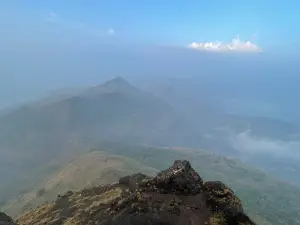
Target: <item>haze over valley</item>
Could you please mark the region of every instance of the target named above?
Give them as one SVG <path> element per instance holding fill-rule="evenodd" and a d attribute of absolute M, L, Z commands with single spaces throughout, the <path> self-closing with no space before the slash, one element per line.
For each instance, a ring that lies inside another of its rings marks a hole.
<path fill-rule="evenodd" d="M 164 93 L 145 91 L 134 86 L 122 77 L 117 77 L 99 85 L 49 97 L 3 112 L 0 119 L 1 161 L 1 171 L 3 178 L 1 184 L 1 197 L 5 211 L 10 212 L 14 215 L 22 212 L 29 207 L 41 202 L 45 198 L 35 200 L 37 188 L 45 189 L 49 200 L 53 198 L 56 194 L 71 188 L 81 188 L 91 182 L 96 182 L 104 183 L 121 177 L 120 172 L 112 172 L 111 178 L 100 178 L 99 172 L 85 177 L 85 181 L 76 181 L 73 177 L 68 178 L 64 175 L 60 175 L 62 180 L 52 188 L 48 187 L 56 173 L 69 163 L 96 148 L 110 153 L 110 143 L 116 143 L 113 154 L 123 155 L 125 149 L 139 150 L 134 155 L 125 153 L 125 157 L 138 157 L 134 167 L 130 162 L 122 174 L 126 174 L 132 171 L 128 166 L 143 171 L 147 170 L 141 165 L 150 166 L 152 172 L 163 167 L 164 163 L 160 164 L 155 163 L 165 150 L 162 149 L 152 153 L 145 146 L 155 146 L 168 149 L 175 148 L 173 153 L 176 159 L 176 148 L 182 149 L 185 158 L 202 153 L 204 149 L 208 154 L 218 154 L 210 157 L 227 156 L 239 163 L 241 167 L 251 165 L 260 169 L 256 171 L 250 167 L 246 169 L 247 173 L 243 179 L 246 183 L 253 179 L 256 172 L 268 186 L 267 178 L 272 182 L 286 181 L 286 186 L 292 189 L 293 197 L 300 190 L 298 156 L 295 150 L 299 140 L 297 136 L 299 129 L 296 123 L 274 118 L 260 117 L 239 114 L 231 114 L 214 106 L 205 99 L 197 98 L 193 100 L 188 98 L 189 92 L 180 93 L 181 86 L 174 85 L 173 92 Z M 222 173 L 216 168 L 206 176 L 226 181 L 230 180 L 233 185 L 238 175 L 226 175 L 226 169 L 233 161 L 222 161 Z M 244 197 L 250 189 L 241 190 L 240 184 L 236 184 L 237 189 Z M 291 197 L 274 190 L 282 198 L 291 201 Z M 255 203 L 248 203 L 251 215 Z M 196 166 L 203 164 L 201 157 L 195 162 Z M 98 160 L 101 166 L 100 161 L 110 156 L 100 155 Z M 153 159 L 145 161 L 147 157 L 142 154 L 149 154 Z M 72 186 L 62 184 L 67 178 Z M 270 207 L 272 200 L 263 200 Z M 10 200 L 19 195 L 22 200 Z M 78 160 L 76 164 L 87 164 Z M 92 165 L 88 157 L 86 162 Z M 90 169 L 79 167 L 84 171 Z M 92 181 L 96 178 L 100 181 Z M 188 91 L 193 92 L 191 87 Z M 123 164 L 124 159 L 120 159 Z"/>
<path fill-rule="evenodd" d="M 211 218 L 223 223 L 275 225 L 300 224 L 300 108 L 298 103 L 300 77 L 298 13 L 299 4 L 276 3 L 269 1 L 250 3 L 229 0 L 225 2 L 200 3 L 196 1 L 188 3 L 176 1 L 171 3 L 153 1 L 143 4 L 139 2 L 94 2 L 88 5 L 76 0 L 71 6 L 58 1 L 45 1 L 38 3 L 7 2 L 0 3 L 0 79 L 0 223 L 5 222 L 16 225 L 97 224 L 113 225 L 134 215 L 155 217 L 156 213 L 155 198 L 162 198 L 161 213 L 172 211 L 181 225 L 186 225 L 185 216 L 197 218 L 205 224 L 215 225 Z M 193 209 L 189 196 L 198 201 Z M 163 217 L 169 225 L 174 224 L 168 216 Z M 65 211 L 71 213 L 63 217 Z"/>

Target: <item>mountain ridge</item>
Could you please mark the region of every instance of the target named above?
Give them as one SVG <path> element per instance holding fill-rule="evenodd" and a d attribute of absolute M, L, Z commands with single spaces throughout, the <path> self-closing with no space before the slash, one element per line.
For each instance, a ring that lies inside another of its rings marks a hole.
<path fill-rule="evenodd" d="M 204 182 L 188 161 L 184 160 L 176 160 L 171 167 L 158 173 L 155 177 L 149 177 L 143 174 L 135 174 L 121 178 L 117 184 L 95 187 L 77 192 L 68 191 L 65 195 L 60 195 L 55 202 L 49 203 L 32 210 L 17 219 L 16 223 L 20 225 L 33 225 L 46 224 L 50 225 L 59 224 L 65 225 L 70 224 L 78 225 L 82 224 L 89 225 L 95 224 L 112 225 L 126 224 L 139 225 L 149 224 L 155 225 L 159 224 L 172 225 L 204 224 L 215 225 L 256 225 L 244 212 L 241 202 L 231 189 L 221 182 L 216 182 L 212 181 Z"/>
<path fill-rule="evenodd" d="M 27 187 L 32 187 L 32 184 L 38 184 L 45 174 L 58 169 L 60 165 L 65 165 L 73 159 L 88 152 L 93 146 L 99 142 L 107 140 L 135 143 L 142 145 L 171 147 L 176 146 L 183 146 L 189 148 L 211 150 L 226 155 L 237 156 L 238 149 L 227 148 L 223 134 L 224 130 L 217 130 L 213 125 L 232 128 L 233 131 L 243 131 L 250 120 L 240 120 L 235 118 L 221 117 L 217 120 L 211 117 L 211 111 L 206 112 L 207 118 L 200 113 L 204 110 L 201 105 L 194 110 L 188 111 L 188 115 L 192 115 L 188 119 L 175 109 L 172 104 L 167 101 L 134 87 L 125 80 L 114 79 L 107 83 L 86 89 L 81 92 L 59 98 L 54 101 L 44 102 L 46 104 L 31 104 L 13 111 L 7 115 L 0 117 L 0 173 L 2 178 L 0 186 L 0 203 L 29 191 Z M 271 188 L 275 194 L 289 200 L 288 205 L 295 206 L 294 195 L 297 191 L 291 187 L 292 193 L 278 194 L 277 183 L 271 182 Z M 267 199 L 266 205 L 276 212 L 275 206 L 282 206 L 273 199 Z M 228 165 L 236 169 L 239 174 L 243 174 L 244 168 L 236 167 L 234 163 L 228 161 Z M 253 190 L 248 189 L 249 197 L 261 190 L 254 184 Z M 281 135 L 277 125 L 272 127 L 271 133 L 275 131 L 276 136 Z M 260 127 L 261 123 L 255 119 L 254 124 L 259 124 L 258 129 L 264 131 L 266 127 Z M 268 220 L 273 221 L 270 212 L 262 207 L 268 214 Z M 154 159 L 158 161 L 166 153 L 161 153 Z M 199 152 L 195 151 L 190 157 L 196 157 Z M 143 152 L 137 152 L 135 157 L 143 155 Z M 217 174 L 224 178 L 224 171 Z M 206 133 L 206 127 L 214 133 Z M 269 124 L 273 125 L 273 120 L 264 124 Z M 286 216 L 286 220 L 292 220 L 290 216 Z M 258 185 L 262 178 L 258 176 Z M 249 200 L 253 208 L 253 200 Z M 282 208 L 278 210 L 283 213 Z M 244 174 L 247 175 L 247 168 Z M 285 211 L 283 215 L 288 215 Z"/>
<path fill-rule="evenodd" d="M 41 104 L 29 104 L 16 109 L 7 114 L 0 116 L 0 161 L 5 158 L 5 161 L 12 162 L 11 170 L 16 172 L 13 177 L 23 179 L 27 171 L 28 177 L 31 173 L 31 168 L 47 167 L 49 163 L 53 160 L 59 159 L 57 164 L 62 163 L 61 160 L 90 148 L 94 143 L 102 139 L 119 140 L 127 139 L 132 141 L 137 140 L 141 142 L 147 142 L 153 140 L 162 141 L 166 139 L 170 139 L 169 134 L 178 120 L 178 115 L 169 104 L 148 93 L 142 91 L 132 86 L 125 80 L 117 78 L 95 88 L 89 88 L 84 91 L 77 94 Z"/>
<path fill-rule="evenodd" d="M 259 224 L 264 225 L 276 225 L 295 224 L 300 215 L 298 203 L 300 200 L 300 189 L 287 183 L 281 182 L 261 171 L 239 161 L 221 156 L 201 150 L 176 147 L 172 148 L 165 147 L 161 148 L 152 146 L 142 146 L 133 144 L 117 143 L 106 143 L 104 142 L 92 148 L 88 154 L 79 157 L 66 165 L 64 165 L 57 171 L 44 173 L 44 180 L 38 184 L 32 183 L 28 191 L 6 203 L 1 209 L 9 215 L 15 218 L 31 208 L 35 208 L 45 202 L 53 202 L 58 194 L 62 194 L 69 190 L 77 191 L 87 186 L 103 184 L 102 185 L 117 181 L 120 177 L 134 173 L 142 173 L 148 175 L 153 176 L 153 172 L 162 170 L 167 167 L 166 162 L 171 162 L 179 158 L 183 158 L 189 160 L 197 171 L 201 171 L 201 178 L 207 180 L 217 180 L 229 185 L 240 198 L 244 204 L 243 207 L 247 214 Z"/>

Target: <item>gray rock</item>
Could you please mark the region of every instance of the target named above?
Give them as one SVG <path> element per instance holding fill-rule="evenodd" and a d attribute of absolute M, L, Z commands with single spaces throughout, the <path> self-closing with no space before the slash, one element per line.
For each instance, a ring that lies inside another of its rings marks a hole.
<path fill-rule="evenodd" d="M 164 193 L 173 192 L 182 194 L 187 195 L 194 195 L 200 192 L 203 185 L 203 181 L 197 172 L 192 168 L 190 163 L 186 160 L 176 160 L 173 165 L 168 169 L 158 173 L 156 177 L 149 181 L 146 185 L 150 186 L 150 187 L 158 189 L 160 192 Z"/>
<path fill-rule="evenodd" d="M 119 184 L 127 185 L 128 186 L 130 191 L 134 191 L 140 188 L 143 182 L 147 179 L 149 179 L 149 177 L 147 175 L 139 173 L 137 173 L 130 176 L 126 176 L 119 179 Z"/>
<path fill-rule="evenodd" d="M 2 212 L 0 212 L 0 225 L 15 225 L 15 224 L 11 217 L 10 217 L 4 213 Z"/>

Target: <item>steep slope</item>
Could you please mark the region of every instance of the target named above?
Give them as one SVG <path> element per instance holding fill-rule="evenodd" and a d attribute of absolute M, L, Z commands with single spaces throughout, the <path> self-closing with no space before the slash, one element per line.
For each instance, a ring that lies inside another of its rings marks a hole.
<path fill-rule="evenodd" d="M 46 174 L 42 182 L 36 185 L 32 185 L 31 190 L 20 196 L 10 199 L 1 209 L 11 216 L 15 217 L 23 213 L 27 210 L 38 206 L 45 202 L 54 200 L 58 194 L 61 194 L 69 190 L 79 190 L 90 186 L 108 184 L 115 182 L 123 176 L 133 173 L 144 173 L 148 175 L 153 175 L 159 170 L 139 164 L 139 162 L 123 156 L 114 155 L 102 152 L 91 152 L 76 159 L 70 163 L 64 166 L 59 170 L 53 174 Z"/>
<path fill-rule="evenodd" d="M 185 158 L 192 162 L 194 167 L 197 171 L 201 171 L 202 178 L 206 180 L 219 180 L 229 185 L 242 200 L 245 211 L 260 225 L 275 225 L 296 224 L 300 217 L 300 210 L 299 206 L 300 198 L 300 189 L 288 183 L 280 182 L 261 171 L 253 168 L 238 161 L 223 157 L 196 149 L 178 148 L 163 148 L 137 145 L 133 145 L 117 142 L 103 142 L 90 153 L 76 159 L 56 172 L 45 176 L 43 181 L 38 184 L 33 184 L 30 191 L 6 203 L 2 209 L 11 216 L 19 215 L 19 212 L 23 212 L 44 202 L 54 200 L 58 194 L 61 194 L 67 190 L 76 190 L 95 184 L 106 184 L 116 180 L 122 176 L 127 174 L 140 172 L 148 175 L 167 167 L 169 162 L 181 158 Z M 100 150 L 99 154 L 95 151 Z"/>
<path fill-rule="evenodd" d="M 297 224 L 300 219 L 300 210 L 299 206 L 300 198 L 300 188 L 289 183 L 279 181 L 263 172 L 239 161 L 235 160 L 197 149 L 179 148 L 162 148 L 150 146 L 144 146 L 114 142 L 101 142 L 98 147 L 92 150 L 98 149 L 113 154 L 117 154 L 132 158 L 140 162 L 145 165 L 156 168 L 161 170 L 167 166 L 166 162 L 175 160 L 179 158 L 184 158 L 190 161 L 196 170 L 201 172 L 203 178 L 209 180 L 219 180 L 230 185 L 242 200 L 246 211 L 258 224 L 265 225 L 274 225 Z"/>
<path fill-rule="evenodd" d="M 118 184 L 92 188 L 77 192 L 69 192 L 63 196 L 59 196 L 55 202 L 43 205 L 27 213 L 18 219 L 17 223 L 21 225 L 58 224 L 83 224 L 124 225 L 128 224 L 135 225 L 147 225 L 167 224 L 171 225 L 200 224 L 207 224 L 214 225 L 218 224 L 243 225 L 254 225 L 250 218 L 243 212 L 243 208 L 240 200 L 234 195 L 233 191 L 224 184 L 220 182 L 204 182 L 191 166 L 188 161 L 182 161 L 176 160 L 171 168 L 159 173 L 156 177 L 152 178 L 142 174 L 137 174 L 125 177 L 120 179 Z"/>
<path fill-rule="evenodd" d="M 134 87 L 122 78 L 116 78 L 101 85 L 82 91 L 77 95 L 57 99 L 24 106 L 0 117 L 0 165 L 6 165 L 0 168 L 0 174 L 5 175 L 0 187 L 0 191 L 5 192 L 5 196 L 10 196 L 9 191 L 15 194 L 16 190 L 12 190 L 9 184 L 14 183 L 13 187 L 18 187 L 15 182 L 24 183 L 32 177 L 40 177 L 45 171 L 54 169 L 58 165 L 63 164 L 71 157 L 81 155 L 84 148 L 88 149 L 98 140 L 120 140 L 137 141 L 141 143 L 155 142 L 159 143 L 180 137 L 182 133 L 181 126 L 182 122 L 178 115 L 168 103 L 138 89 Z M 14 180 L 5 179 L 13 176 Z"/>

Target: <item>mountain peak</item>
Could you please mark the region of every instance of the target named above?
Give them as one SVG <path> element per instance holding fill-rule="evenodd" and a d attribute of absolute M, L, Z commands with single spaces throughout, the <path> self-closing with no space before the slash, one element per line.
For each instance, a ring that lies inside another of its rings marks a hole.
<path fill-rule="evenodd" d="M 129 82 L 122 77 L 118 76 L 112 79 L 107 81 L 103 84 L 100 86 L 113 87 L 120 87 L 118 88 L 125 87 L 133 87 Z"/>
<path fill-rule="evenodd" d="M 116 76 L 116 77 L 112 79 L 105 82 L 105 83 L 109 83 L 122 84 L 127 84 L 128 86 L 129 82 L 122 77 L 120 76 Z"/>
<path fill-rule="evenodd" d="M 161 172 L 154 177 L 150 177 L 139 173 L 121 178 L 118 183 L 105 186 L 98 186 L 77 192 L 68 191 L 64 196 L 59 196 L 55 202 L 46 204 L 21 216 L 17 222 L 22 225 L 37 224 L 41 224 L 41 221 L 47 221 L 48 225 L 61 224 L 92 224 L 115 225 L 121 224 L 144 225 L 166 224 L 171 225 L 204 224 L 239 224 L 256 225 L 244 212 L 241 202 L 231 189 L 221 182 L 210 181 L 204 183 L 198 173 L 194 170 L 189 162 L 185 160 L 176 160 L 170 168 Z"/>
<path fill-rule="evenodd" d="M 122 77 L 118 76 L 114 78 L 103 83 L 91 89 L 91 91 L 98 93 L 113 92 L 124 92 L 126 93 L 136 91 L 138 90 L 133 86 L 126 80 Z"/>

